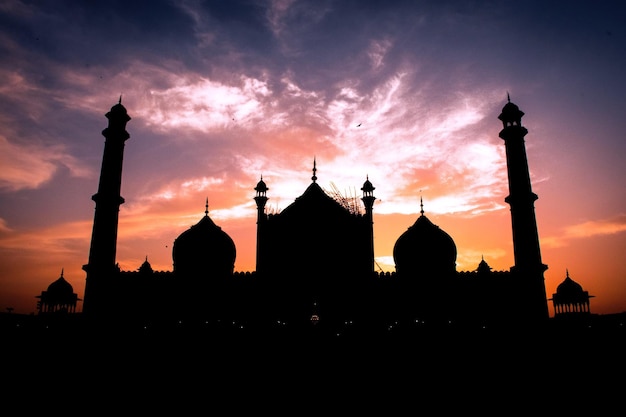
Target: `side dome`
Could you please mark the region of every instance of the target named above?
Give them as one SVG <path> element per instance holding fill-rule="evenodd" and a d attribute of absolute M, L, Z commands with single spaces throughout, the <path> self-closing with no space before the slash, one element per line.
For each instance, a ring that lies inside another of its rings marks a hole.
<path fill-rule="evenodd" d="M 196 224 L 179 235 L 175 240 L 173 246 L 173 264 L 174 272 L 189 277 L 197 278 L 215 276 L 225 276 L 233 273 L 236 254 L 236 247 L 231 237 L 218 226 L 214 222 L 208 215 L 208 205 L 204 217 Z"/>
<path fill-rule="evenodd" d="M 556 292 L 559 296 L 565 296 L 569 297 L 576 296 L 584 294 L 584 291 L 581 285 L 573 280 L 569 277 L 569 273 L 567 271 L 565 280 L 558 285 Z"/>
<path fill-rule="evenodd" d="M 48 286 L 47 291 L 48 295 L 52 297 L 61 297 L 72 296 L 74 292 L 73 293 L 73 288 L 71 284 L 65 280 L 62 273 L 61 275 L 57 280 L 53 282 Z"/>
<path fill-rule="evenodd" d="M 153 269 L 146 256 L 146 259 L 138 269 L 139 272 L 145 274 L 149 274 L 153 272 L 154 272 Z"/>
<path fill-rule="evenodd" d="M 450 235 L 431 222 L 422 212 L 421 216 L 397 240 L 394 246 L 393 255 L 397 273 L 407 276 L 447 277 L 456 271 L 456 264 L 457 250 L 454 242 Z"/>

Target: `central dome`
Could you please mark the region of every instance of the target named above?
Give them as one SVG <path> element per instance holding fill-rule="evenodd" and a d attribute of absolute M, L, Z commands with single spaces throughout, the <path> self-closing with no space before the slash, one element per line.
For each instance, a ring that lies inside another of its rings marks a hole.
<path fill-rule="evenodd" d="M 456 262 L 457 250 L 453 239 L 444 231 L 430 221 L 423 213 L 397 240 L 394 246 L 393 255 L 397 273 L 407 276 L 427 276 L 431 277 L 446 276 L 456 271 Z"/>
<path fill-rule="evenodd" d="M 183 275 L 196 277 L 217 275 L 221 276 L 233 273 L 236 254 L 236 248 L 234 242 L 229 235 L 216 225 L 208 215 L 208 208 L 203 218 L 196 224 L 179 235 L 173 245 L 173 253 L 174 271 Z"/>

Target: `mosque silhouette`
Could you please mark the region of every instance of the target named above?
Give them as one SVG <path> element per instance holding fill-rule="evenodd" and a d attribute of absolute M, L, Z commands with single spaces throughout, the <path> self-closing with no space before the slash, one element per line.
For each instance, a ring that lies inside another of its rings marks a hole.
<path fill-rule="evenodd" d="M 105 140 L 98 191 L 93 197 L 95 211 L 88 263 L 84 267 L 86 279 L 82 316 L 97 323 L 130 323 L 143 326 L 180 323 L 215 328 L 257 329 L 263 331 L 286 329 L 329 329 L 334 332 L 362 329 L 419 328 L 454 326 L 467 328 L 543 326 L 549 320 L 548 301 L 553 301 L 558 316 L 588 316 L 590 295 L 568 276 L 550 300 L 546 295 L 544 272 L 548 267 L 542 262 L 534 204 L 538 197 L 532 190 L 525 146 L 526 128 L 520 123 L 524 113 L 508 99 L 498 117 L 503 126 L 499 133 L 506 150 L 509 194 L 504 200 L 510 206 L 514 255 L 514 265 L 507 271 L 494 271 L 483 258 L 473 271 L 456 271 L 457 249 L 453 238 L 427 217 L 420 197 L 420 216 L 397 238 L 393 250 L 395 272 L 377 272 L 373 246 L 375 187 L 367 176 L 361 188 L 362 197 L 349 199 L 325 190 L 317 183 L 317 163 L 314 157 L 311 182 L 301 195 L 281 211 L 269 213 L 265 205 L 271 196 L 270 189 L 262 177 L 253 189 L 257 209 L 256 270 L 235 272 L 236 246 L 232 238 L 211 219 L 206 200 L 204 216 L 175 239 L 172 251 L 173 271 L 154 271 L 147 259 L 134 271 L 121 271 L 116 261 L 116 251 L 119 210 L 125 199 L 120 195 L 124 147 L 129 135 L 125 127 L 131 119 L 120 100 L 106 114 L 108 125 L 102 132 Z M 79 299 L 62 276 L 38 297 L 40 313 L 60 310 L 73 312 Z"/>

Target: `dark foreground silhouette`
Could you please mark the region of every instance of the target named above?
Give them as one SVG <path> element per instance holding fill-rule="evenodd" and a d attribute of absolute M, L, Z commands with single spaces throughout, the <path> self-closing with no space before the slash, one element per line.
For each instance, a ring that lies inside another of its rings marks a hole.
<path fill-rule="evenodd" d="M 112 324 L 98 325 L 84 321 L 79 315 L 63 320 L 5 314 L 2 318 L 2 344 L 0 348 L 3 371 L 5 405 L 13 402 L 30 410 L 37 404 L 49 412 L 66 407 L 65 402 L 79 401 L 90 410 L 111 413 L 156 411 L 178 415 L 195 414 L 199 408 L 229 410 L 230 414 L 261 410 L 282 411 L 297 416 L 340 409 L 353 412 L 378 410 L 386 415 L 398 415 L 410 405 L 424 411 L 436 407 L 442 411 L 458 407 L 466 412 L 473 410 L 509 415 L 524 408 L 544 407 L 547 401 L 557 401 L 560 410 L 577 410 L 584 405 L 598 411 L 623 398 L 626 351 L 624 315 L 619 315 L 585 326 L 563 326 L 551 322 L 542 328 L 478 328 L 447 326 L 347 327 L 340 331 L 315 325 L 298 328 L 283 326 L 248 328 L 232 323 L 162 323 L 158 325 Z"/>
<path fill-rule="evenodd" d="M 0 319 L 3 344 L 2 349 L 17 355 L 35 351 L 47 356 L 51 352 L 62 355 L 77 355 L 95 345 L 104 346 L 144 347 L 156 352 L 160 349 L 183 350 L 190 354 L 196 349 L 224 350 L 224 354 L 234 354 L 242 347 L 249 352 L 289 344 L 329 349 L 358 345 L 363 352 L 373 348 L 380 349 L 390 348 L 399 353 L 405 349 L 415 353 L 431 350 L 434 355 L 445 354 L 451 349 L 461 356 L 470 353 L 485 356 L 518 349 L 526 345 L 537 345 L 547 357 L 553 352 L 582 355 L 581 359 L 596 353 L 626 356 L 626 314 L 595 316 L 587 322 L 560 322 L 551 318 L 544 326 L 507 326 L 494 327 L 448 323 L 345 323 L 340 326 L 326 326 L 321 322 L 295 326 L 279 322 L 253 325 L 235 322 L 165 321 L 156 323 L 127 321 L 99 322 L 88 320 L 78 314 L 44 316 L 3 314 Z M 109 354 L 125 350 L 117 348 Z"/>

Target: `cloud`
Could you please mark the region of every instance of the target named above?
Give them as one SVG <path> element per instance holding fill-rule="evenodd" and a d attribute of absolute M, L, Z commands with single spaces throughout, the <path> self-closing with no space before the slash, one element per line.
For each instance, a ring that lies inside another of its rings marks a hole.
<path fill-rule="evenodd" d="M 594 236 L 616 234 L 626 231 L 626 213 L 612 218 L 595 221 L 589 221 L 567 227 L 565 231 L 565 236 L 573 238 L 586 238 Z"/>
<path fill-rule="evenodd" d="M 271 0 L 269 6 L 268 10 L 266 12 L 266 17 L 270 28 L 275 35 L 275 36 L 279 37 L 282 31 L 285 27 L 285 23 L 283 22 L 290 7 L 295 3 L 295 0 Z"/>
<path fill-rule="evenodd" d="M 581 223 L 567 226 L 562 234 L 558 236 L 550 236 L 542 239 L 542 245 L 553 248 L 567 246 L 570 240 L 575 239 L 587 239 L 593 237 L 611 235 L 626 232 L 626 214 L 621 214 L 611 218 L 588 221 Z"/>
<path fill-rule="evenodd" d="M 393 44 L 391 40 L 387 39 L 381 40 L 371 40 L 368 52 L 368 56 L 370 59 L 372 67 L 375 70 L 381 68 L 386 54 Z"/>
<path fill-rule="evenodd" d="M 2 220 L 0 231 L 5 232 L 0 239 L 0 249 L 8 253 L 11 251 L 18 251 L 21 253 L 39 254 L 44 253 L 48 256 L 58 256 L 70 254 L 84 256 L 86 252 L 84 246 L 88 246 L 92 224 L 92 221 L 80 221 L 60 223 L 33 230 L 11 230 L 7 228 L 5 222 Z"/>
<path fill-rule="evenodd" d="M 225 82 L 135 61 L 132 70 L 119 75 L 120 84 L 129 86 L 134 101 L 129 109 L 134 119 L 143 121 L 148 129 L 177 141 L 184 138 L 195 141 L 194 159 L 204 155 L 206 167 L 224 167 L 219 176 L 189 176 L 175 180 L 153 192 L 154 197 L 169 199 L 180 198 L 184 189 L 187 195 L 217 188 L 216 177 L 219 181 L 246 180 L 236 186 L 240 195 L 256 182 L 261 174 L 272 183 L 273 201 L 290 202 L 306 188 L 313 157 L 317 157 L 320 182 L 327 186 L 331 178 L 341 188 L 359 188 L 366 176 L 379 185 L 387 203 L 379 209 L 383 212 L 413 213 L 421 190 L 430 190 L 429 209 L 436 212 L 468 212 L 476 214 L 502 208 L 489 200 L 506 185 L 504 149 L 493 144 L 482 132 L 478 137 L 473 127 L 483 121 L 494 104 L 495 94 L 458 93 L 435 101 L 412 82 L 416 74 L 404 72 L 396 73 L 363 91 L 358 88 L 358 83 L 349 80 L 326 90 L 309 90 L 284 74 L 277 85 L 266 80 L 240 75 Z"/>
<path fill-rule="evenodd" d="M 270 94 L 267 85 L 263 81 L 242 76 L 240 86 L 230 86 L 203 78 L 191 79 L 183 76 L 174 81 L 174 86 L 162 90 L 154 89 L 149 90 L 150 101 L 148 106 L 138 109 L 139 113 L 153 128 L 170 130 L 184 128 L 190 128 L 202 131 L 219 129 L 238 124 L 252 123 L 257 124 L 264 120 L 266 115 L 262 104 L 263 98 Z"/>
<path fill-rule="evenodd" d="M 90 177 L 92 173 L 91 169 L 86 167 L 72 156 L 66 153 L 63 147 L 38 144 L 15 144 L 8 141 L 4 136 L 0 136 L 0 164 L 3 168 L 0 172 L 0 189 L 15 191 L 23 189 L 35 189 L 50 180 L 61 165 L 69 169 L 71 175 L 79 177 Z"/>
<path fill-rule="evenodd" d="M 6 220 L 2 218 L 0 218 L 0 234 L 7 234 L 13 231 L 7 224 Z"/>

